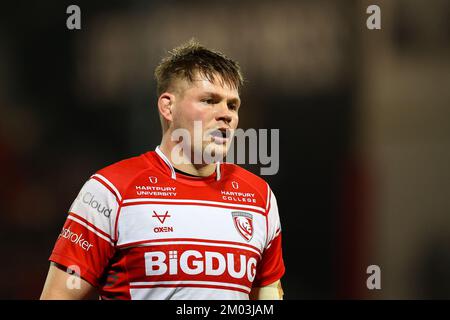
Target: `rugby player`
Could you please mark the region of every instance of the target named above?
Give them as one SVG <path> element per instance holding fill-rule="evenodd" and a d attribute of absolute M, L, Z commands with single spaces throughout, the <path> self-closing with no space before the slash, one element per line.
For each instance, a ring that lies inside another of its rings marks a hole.
<path fill-rule="evenodd" d="M 163 132 L 161 143 L 155 150 L 110 165 L 93 174 L 84 185 L 69 210 L 66 221 L 50 256 L 50 267 L 40 299 L 86 299 L 94 296 L 107 299 L 282 299 L 283 293 L 280 280 L 285 271 L 282 253 L 280 220 L 275 196 L 268 184 L 261 178 L 236 165 L 221 161 L 228 151 L 237 125 L 241 102 L 239 93 L 244 81 L 238 63 L 217 51 L 211 50 L 192 40 L 169 52 L 155 70 L 158 97 L 157 104 Z"/>

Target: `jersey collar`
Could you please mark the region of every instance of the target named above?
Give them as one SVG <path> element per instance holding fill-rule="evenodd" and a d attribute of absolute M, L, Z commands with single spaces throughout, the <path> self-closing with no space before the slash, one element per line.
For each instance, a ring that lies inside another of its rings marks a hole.
<path fill-rule="evenodd" d="M 160 151 L 159 144 L 155 149 L 156 154 L 160 157 L 169 168 L 171 172 L 171 178 L 175 180 L 176 180 L 177 176 L 177 175 L 173 166 L 169 160 L 161 150 Z M 216 174 L 216 179 L 218 182 L 221 178 L 221 164 L 219 160 L 215 165 L 216 165 L 216 170 L 215 168 Z"/>

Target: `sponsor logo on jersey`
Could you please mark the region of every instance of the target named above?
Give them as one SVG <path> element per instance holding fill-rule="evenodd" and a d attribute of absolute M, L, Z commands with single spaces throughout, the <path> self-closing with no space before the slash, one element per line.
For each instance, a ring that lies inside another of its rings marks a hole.
<path fill-rule="evenodd" d="M 252 214 L 246 212 L 236 211 L 232 213 L 232 217 L 236 228 L 239 233 L 246 241 L 250 241 L 252 239 L 253 235 L 253 218 Z"/>
<path fill-rule="evenodd" d="M 157 218 L 161 224 L 164 224 L 165 220 L 170 217 L 169 212 L 167 211 L 163 214 L 159 214 L 155 211 L 153 209 L 153 213 L 152 217 Z M 172 232 L 174 231 L 173 227 L 169 226 L 163 226 L 161 227 L 154 227 L 153 231 L 156 233 L 167 232 Z"/>
<path fill-rule="evenodd" d="M 77 199 L 82 201 L 85 205 L 86 204 L 97 211 L 98 213 L 102 214 L 106 217 L 109 218 L 111 214 L 112 210 L 105 205 L 103 204 L 95 198 L 94 194 L 93 194 L 89 192 L 83 193 L 82 192 L 78 195 Z"/>
<path fill-rule="evenodd" d="M 136 194 L 139 196 L 145 196 L 166 197 L 173 197 L 177 196 L 176 187 L 166 186 L 153 186 L 137 185 L 135 186 Z"/>
<path fill-rule="evenodd" d="M 255 196 L 255 194 L 250 192 L 239 192 L 233 191 L 221 190 L 222 199 L 226 201 L 240 202 L 255 203 L 257 202 Z"/>
<path fill-rule="evenodd" d="M 76 245 L 80 246 L 84 251 L 89 251 L 89 250 L 93 245 L 83 238 L 83 234 L 78 234 L 70 230 L 70 227 L 66 228 L 63 228 L 58 238 L 63 238 L 68 240 Z"/>
<path fill-rule="evenodd" d="M 152 217 L 156 217 L 163 225 L 165 221 L 166 219 L 167 218 L 171 216 L 169 214 L 167 210 L 164 214 L 159 214 L 155 211 L 153 209 L 153 213 Z"/>
<path fill-rule="evenodd" d="M 257 258 L 248 255 L 222 251 L 223 252 L 204 250 L 194 250 L 190 249 L 186 250 L 181 249 L 175 250 L 146 252 L 144 255 L 145 263 L 145 274 L 148 276 L 158 276 L 166 278 L 176 277 L 178 279 L 183 275 L 188 276 L 197 276 L 201 278 L 203 276 L 213 276 L 225 281 L 232 281 L 237 279 L 253 283 L 256 273 Z"/>

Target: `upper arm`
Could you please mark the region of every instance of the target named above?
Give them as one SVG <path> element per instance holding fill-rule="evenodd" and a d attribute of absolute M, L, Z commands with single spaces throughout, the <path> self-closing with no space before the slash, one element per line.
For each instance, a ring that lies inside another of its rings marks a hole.
<path fill-rule="evenodd" d="M 55 264 L 51 265 L 47 282 L 53 284 L 50 288 L 56 287 L 58 291 L 66 292 L 65 282 L 67 275 L 65 271 L 68 268 L 75 269 L 77 274 L 85 281 L 89 282 L 94 287 L 100 286 L 100 280 L 108 267 L 111 259 L 115 253 L 115 221 L 119 204 L 116 196 L 108 184 L 94 175 L 84 185 L 70 208 L 62 230 L 58 237 L 49 260 L 64 267 L 59 271 Z"/>
<path fill-rule="evenodd" d="M 280 279 L 266 286 L 258 287 L 253 287 L 250 293 L 250 299 L 253 300 L 282 300 L 283 298 L 283 292 Z"/>
<path fill-rule="evenodd" d="M 94 298 L 96 295 L 96 289 L 90 283 L 76 275 L 66 272 L 63 267 L 51 262 L 49 270 L 40 299 L 43 300 L 70 300 Z"/>
<path fill-rule="evenodd" d="M 278 285 L 278 283 L 284 274 L 285 270 L 282 251 L 282 239 L 280 217 L 279 218 L 278 208 L 275 196 L 269 189 L 270 201 L 268 205 L 267 224 L 267 238 L 264 250 L 261 259 L 258 263 L 255 279 L 252 285 L 256 288 L 262 288 L 267 287 L 271 288 Z"/>

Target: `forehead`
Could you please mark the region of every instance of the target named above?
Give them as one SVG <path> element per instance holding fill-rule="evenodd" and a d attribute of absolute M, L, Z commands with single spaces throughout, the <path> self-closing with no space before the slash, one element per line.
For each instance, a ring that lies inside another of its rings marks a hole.
<path fill-rule="evenodd" d="M 239 93 L 237 88 L 231 86 L 218 75 L 215 75 L 213 79 L 209 80 L 206 76 L 201 74 L 197 72 L 194 77 L 192 82 L 186 79 L 179 79 L 179 85 L 181 90 L 184 94 L 193 95 L 211 93 L 215 94 L 220 95 L 229 99 L 239 99 Z"/>

